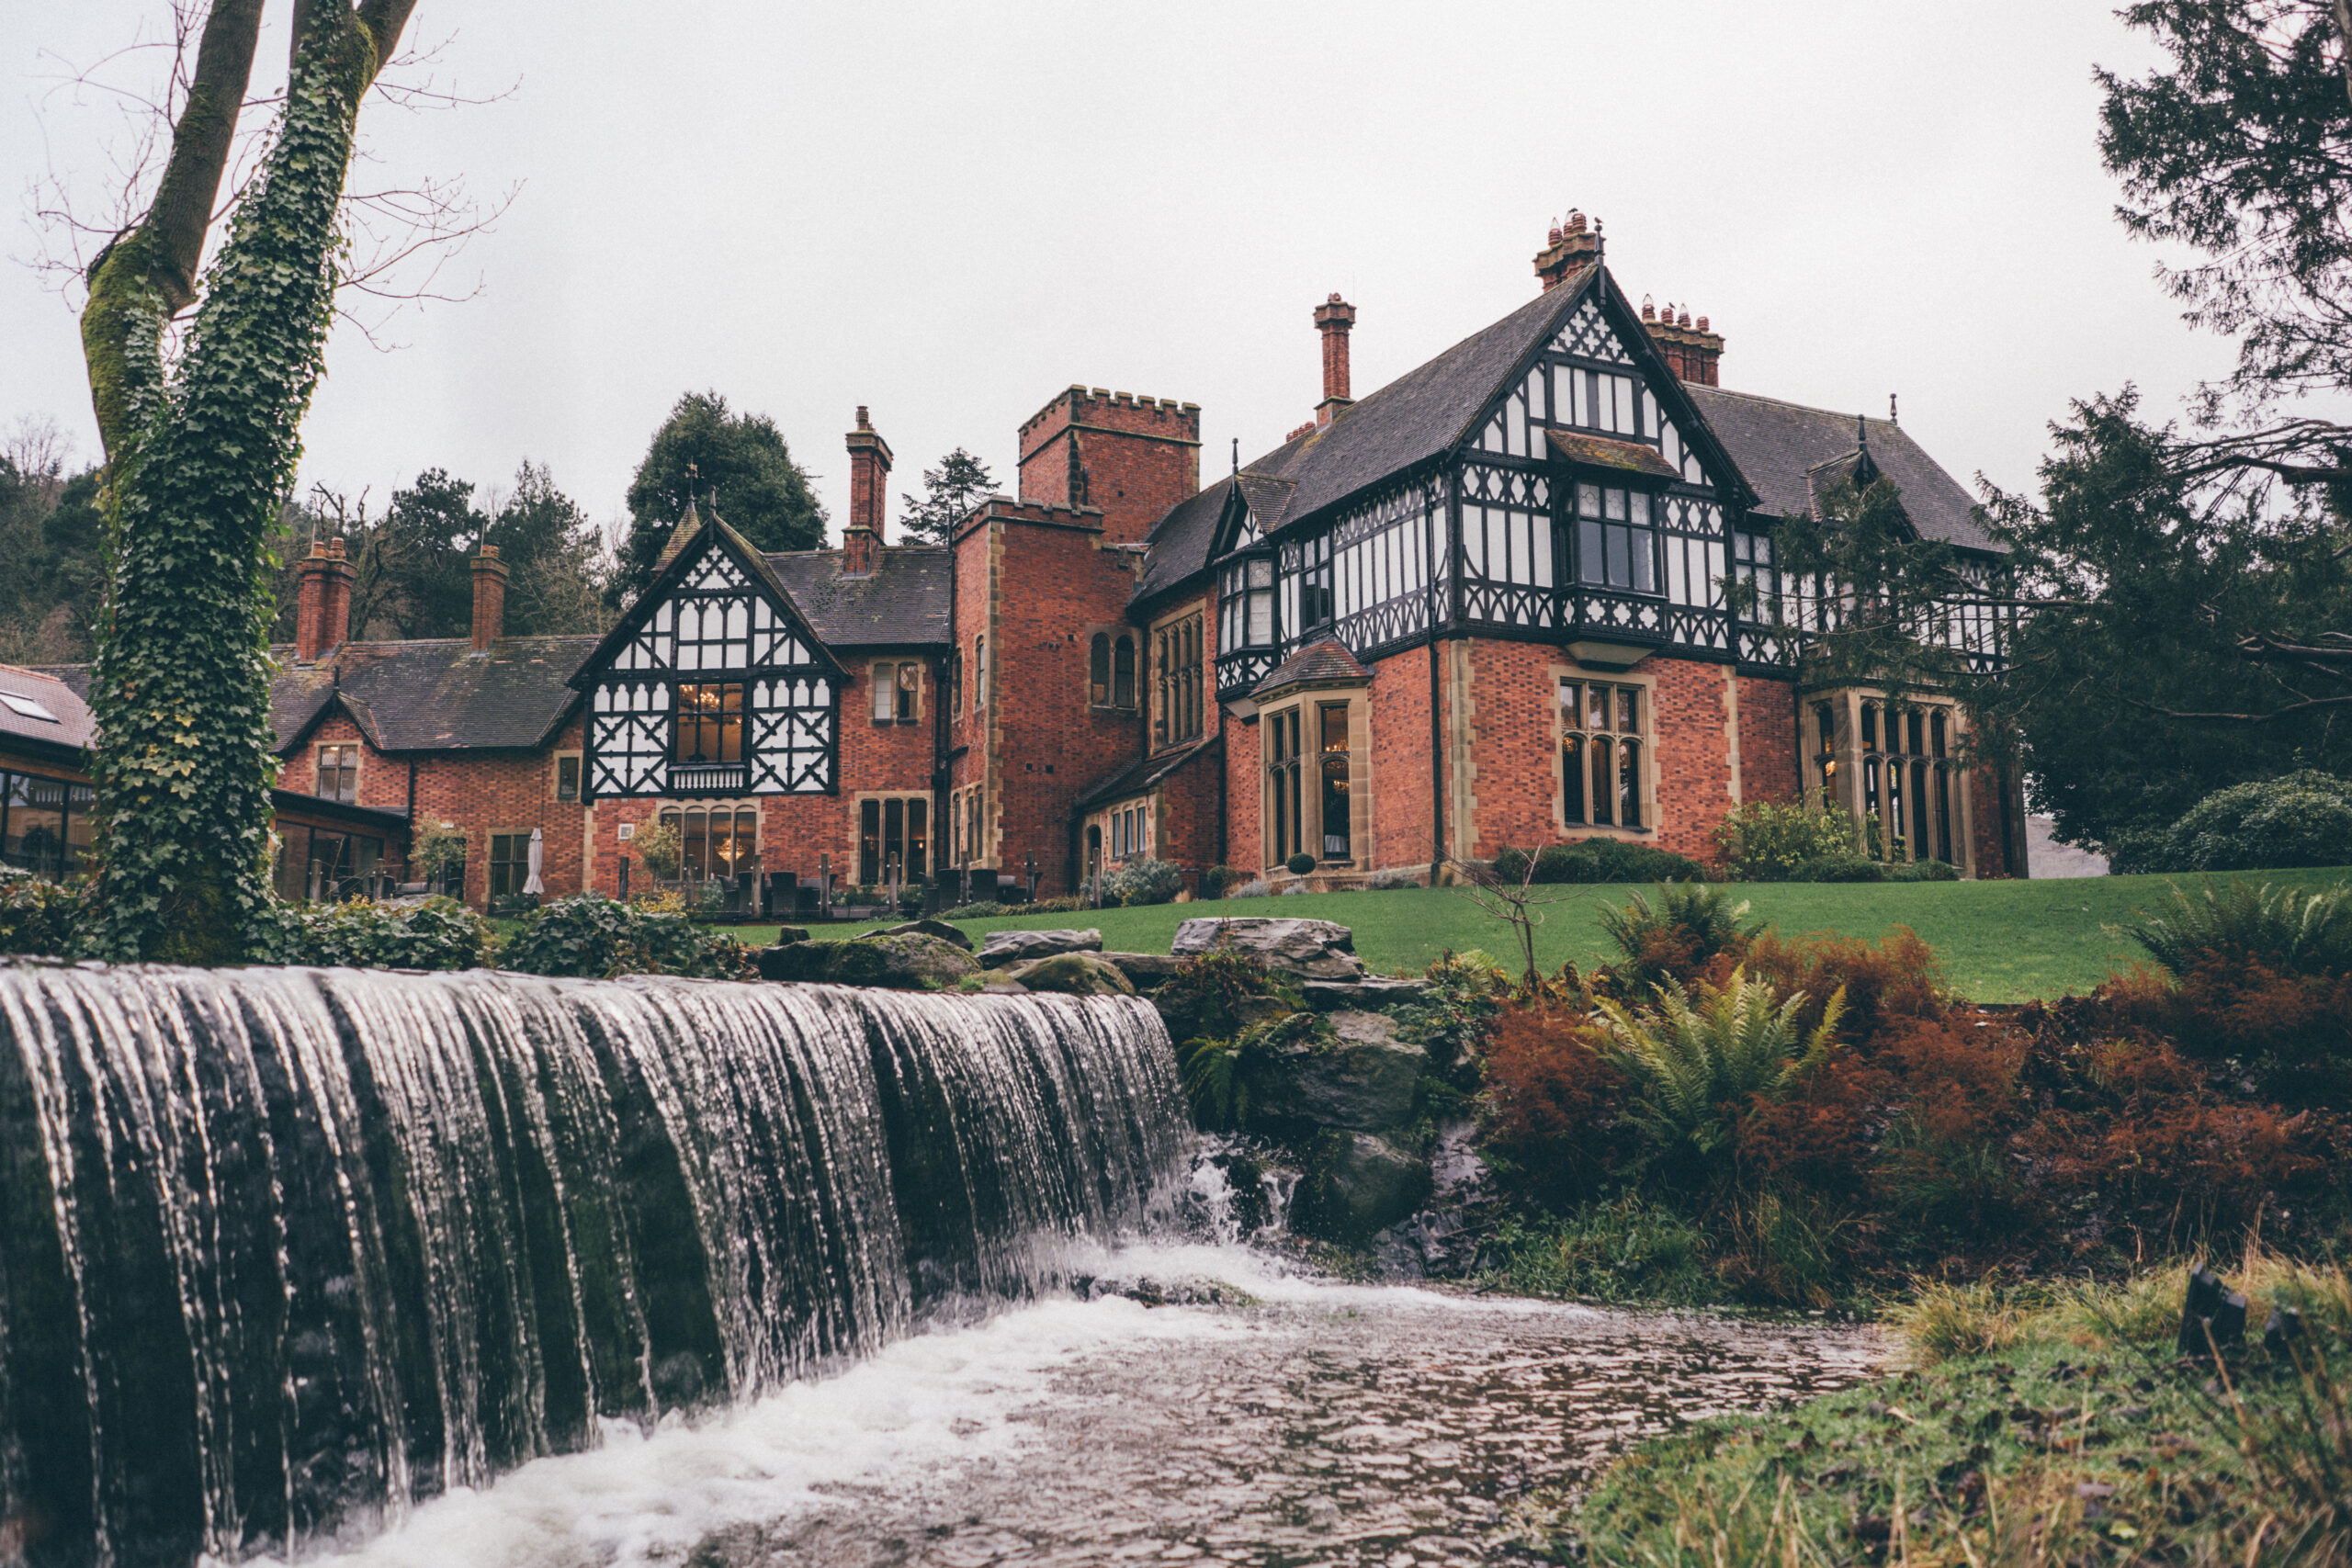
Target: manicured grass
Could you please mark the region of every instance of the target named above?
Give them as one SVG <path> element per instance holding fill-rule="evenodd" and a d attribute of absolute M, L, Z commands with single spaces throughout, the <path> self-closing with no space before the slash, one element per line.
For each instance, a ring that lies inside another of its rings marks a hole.
<path fill-rule="evenodd" d="M 2130 939 L 2106 930 L 2142 911 L 2158 914 L 2170 907 L 2169 884 L 2194 891 L 2199 877 L 2154 875 L 2033 881 L 1880 885 L 1765 884 L 1737 886 L 1759 917 L 1789 935 L 1827 931 L 1876 940 L 1895 924 L 1907 924 L 1936 950 L 1955 989 L 1976 1001 L 2014 1002 L 2085 991 L 2143 956 Z M 1180 921 L 1216 914 L 1311 917 L 1352 927 L 1357 951 L 1375 971 L 1418 973 L 1446 950 L 1478 947 L 1508 959 L 1511 932 L 1456 890 L 1415 888 L 1012 917 L 959 922 L 977 937 L 997 929 L 1099 927 L 1111 950 L 1166 953 Z M 1624 903 L 1630 888 L 1611 886 L 1560 886 L 1542 890 L 1556 898 L 1537 932 L 1537 959 L 1549 971 L 1568 961 L 1589 966 L 1611 952 L 1594 917 L 1600 908 Z M 2244 874 L 2245 880 L 2317 886 L 2352 876 L 2352 868 Z M 879 921 L 815 929 L 815 934 L 852 936 Z M 746 942 L 771 941 L 775 928 L 736 928 Z"/>

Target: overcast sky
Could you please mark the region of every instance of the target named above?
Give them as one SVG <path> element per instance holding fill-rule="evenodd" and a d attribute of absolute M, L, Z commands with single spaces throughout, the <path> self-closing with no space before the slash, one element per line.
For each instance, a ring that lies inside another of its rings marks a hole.
<path fill-rule="evenodd" d="M 776 419 L 838 524 L 848 502 L 842 435 L 863 402 L 897 453 L 892 505 L 946 449 L 968 445 L 1012 490 L 1016 427 L 1071 381 L 1200 403 L 1207 474 L 1274 446 L 1320 396 L 1313 305 L 1336 288 L 1359 308 L 1353 362 L 1360 397 L 1527 299 L 1545 227 L 1573 206 L 1603 220 L 1619 283 L 1713 318 L 1727 388 L 1879 415 L 1899 391 L 1903 423 L 1960 479 L 2025 487 L 2068 400 L 2136 380 L 2161 407 L 2227 364 L 2227 345 L 2189 333 L 2110 215 L 2116 189 L 2097 164 L 2094 63 L 2142 70 L 2152 56 L 2101 5 L 2067 0 L 1537 0 L 1531 4 L 862 4 L 420 0 L 411 41 L 443 41 L 437 84 L 502 101 L 443 112 L 366 111 L 364 185 L 461 175 L 485 197 L 519 184 L 512 209 L 443 272 L 470 300 L 409 308 L 383 332 L 389 353 L 340 327 L 307 425 L 303 479 L 382 497 L 428 466 L 496 487 L 528 456 L 597 517 L 614 517 L 650 434 L 682 391 L 708 389 Z M 96 453 L 74 317 L 46 280 L 19 260 L 38 249 L 26 188 L 53 175 L 102 207 L 121 123 L 104 95 L 59 88 L 57 78 L 159 27 L 166 0 L 0 3 L 0 154 L 19 213 L 0 274 L 0 422 L 49 415 Z"/>

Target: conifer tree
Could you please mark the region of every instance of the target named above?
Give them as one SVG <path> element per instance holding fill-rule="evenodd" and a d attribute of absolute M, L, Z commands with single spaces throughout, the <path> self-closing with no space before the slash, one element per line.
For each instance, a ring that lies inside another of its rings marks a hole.
<path fill-rule="evenodd" d="M 960 446 L 944 457 L 938 467 L 923 471 L 924 496 L 903 495 L 902 531 L 913 541 L 936 545 L 950 544 L 953 526 L 996 491 L 996 481 L 984 462 Z"/>

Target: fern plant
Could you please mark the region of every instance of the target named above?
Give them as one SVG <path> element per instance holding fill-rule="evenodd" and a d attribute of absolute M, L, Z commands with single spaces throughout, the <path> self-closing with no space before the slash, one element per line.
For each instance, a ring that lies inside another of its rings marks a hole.
<path fill-rule="evenodd" d="M 1627 1114 L 1659 1159 L 1709 1164 L 1729 1143 L 1740 1108 L 1754 1095 L 1778 1099 L 1828 1056 L 1846 1005 L 1843 987 L 1831 997 L 1815 1029 L 1807 1033 L 1798 1021 L 1806 996 L 1800 990 L 1781 998 L 1769 981 L 1748 979 L 1742 965 L 1721 988 L 1702 987 L 1697 1003 L 1672 980 L 1657 988 L 1657 1004 L 1636 1010 L 1607 998 L 1600 1003 L 1607 1035 L 1600 1053 L 1634 1087 L 1634 1101 Z"/>
<path fill-rule="evenodd" d="M 2122 929 L 2164 968 L 2176 976 L 2183 975 L 2202 960 L 2215 956 L 2255 961 L 2281 973 L 2313 975 L 2352 972 L 2352 882 L 2309 893 L 2267 884 L 2255 889 L 2233 878 L 2227 893 L 2218 893 L 2209 880 L 2193 901 L 2176 886 L 2171 888 L 2176 911 L 2168 918 L 2143 917 Z"/>
<path fill-rule="evenodd" d="M 1600 910 L 1598 921 L 1623 956 L 1615 968 L 1620 980 L 1635 997 L 1680 972 L 1701 967 L 1724 951 L 1742 951 L 1762 926 L 1744 923 L 1752 906 L 1746 900 L 1734 901 L 1727 890 L 1696 882 L 1669 882 L 1659 885 L 1657 903 L 1637 890 L 1624 907 Z"/>

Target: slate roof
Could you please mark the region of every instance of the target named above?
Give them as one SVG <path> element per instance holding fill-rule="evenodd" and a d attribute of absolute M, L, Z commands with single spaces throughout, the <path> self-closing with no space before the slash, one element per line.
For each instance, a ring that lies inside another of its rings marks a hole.
<path fill-rule="evenodd" d="M 1204 566 L 1215 547 L 1215 530 L 1237 480 L 1230 477 L 1219 480 L 1170 509 L 1150 532 L 1145 567 L 1131 598 L 1139 603 L 1177 585 Z"/>
<path fill-rule="evenodd" d="M 1216 744 L 1219 737 L 1214 732 L 1174 750 L 1144 759 L 1080 795 L 1073 805 L 1072 811 L 1080 813 L 1119 798 L 1130 796 L 1150 789 Z"/>
<path fill-rule="evenodd" d="M 54 716 L 54 722 L 20 710 L 13 704 L 0 700 L 0 736 L 79 750 L 87 746 L 95 733 L 95 722 L 86 703 L 86 676 L 79 688 L 57 672 L 0 665 L 0 698 L 11 697 Z"/>
<path fill-rule="evenodd" d="M 1818 495 L 1849 470 L 1858 453 L 1857 426 L 1865 429 L 1871 457 L 1901 491 L 1903 506 L 1922 536 L 1976 550 L 2004 551 L 1973 515 L 1974 502 L 1964 489 L 1897 424 L 1711 387 L 1690 386 L 1686 389 L 1731 457 L 1758 493 L 1760 509 L 1780 515 L 1817 514 Z"/>
<path fill-rule="evenodd" d="M 829 647 L 950 645 L 954 640 L 949 614 L 953 558 L 948 548 L 929 546 L 891 546 L 876 550 L 876 570 L 865 577 L 842 576 L 839 549 L 766 555 L 764 563 L 815 635 Z"/>
<path fill-rule="evenodd" d="M 1266 676 L 1251 692 L 1254 697 L 1306 682 L 1367 682 L 1371 675 L 1338 638 L 1327 637 L 1301 649 Z"/>
<path fill-rule="evenodd" d="M 594 636 L 508 637 L 497 640 L 485 657 L 474 658 L 469 638 L 348 643 L 311 669 L 285 669 L 273 682 L 273 717 L 281 751 L 292 746 L 329 702 L 338 698 L 377 750 L 389 752 L 537 748 L 548 742 L 579 697 L 566 682 L 600 640 Z M 290 666 L 290 647 L 272 652 Z"/>
<path fill-rule="evenodd" d="M 474 658 L 468 637 L 348 643 L 314 666 L 294 666 L 290 643 L 270 649 L 279 666 L 270 683 L 271 719 L 278 750 L 285 753 L 338 700 L 379 751 L 535 749 L 548 743 L 579 698 L 567 682 L 601 640 L 596 636 L 512 637 L 495 641 L 485 658 Z M 50 672 L 83 698 L 88 690 L 88 665 L 57 667 Z M 0 669 L 0 690 L 6 690 L 6 669 Z"/>

